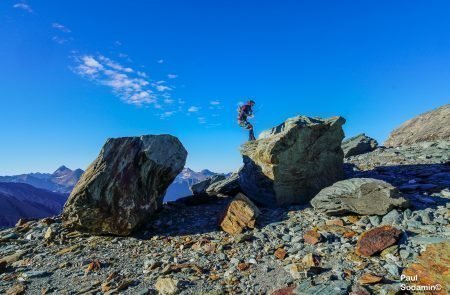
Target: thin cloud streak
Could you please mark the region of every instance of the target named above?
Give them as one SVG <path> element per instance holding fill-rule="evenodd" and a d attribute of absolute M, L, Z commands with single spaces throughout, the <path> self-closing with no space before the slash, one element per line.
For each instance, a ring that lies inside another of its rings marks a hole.
<path fill-rule="evenodd" d="M 13 5 L 13 8 L 20 9 L 25 11 L 29 13 L 33 13 L 33 10 L 32 9 L 28 4 L 24 3 L 17 3 Z"/>
<path fill-rule="evenodd" d="M 59 23 L 56 23 L 56 22 L 52 24 L 52 27 L 56 29 L 65 33 L 71 33 L 71 30 L 65 26 Z"/>

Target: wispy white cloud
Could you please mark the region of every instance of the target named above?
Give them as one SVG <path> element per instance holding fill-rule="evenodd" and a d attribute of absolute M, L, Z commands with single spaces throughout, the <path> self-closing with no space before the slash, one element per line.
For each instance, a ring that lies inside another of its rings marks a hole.
<path fill-rule="evenodd" d="M 163 108 L 157 101 L 158 97 L 154 91 L 165 91 L 171 89 L 165 86 L 164 90 L 158 89 L 157 86 L 164 86 L 160 83 L 151 81 L 141 74 L 139 74 L 131 68 L 123 65 L 102 55 L 95 56 L 90 55 L 75 56 L 76 65 L 73 70 L 77 74 L 100 84 L 110 87 L 114 93 L 120 97 L 126 103 L 137 105 L 145 105 L 152 104 L 156 108 Z M 166 92 L 162 94 L 169 97 Z M 168 113 L 164 116 L 169 117 Z"/>
<path fill-rule="evenodd" d="M 202 124 L 206 124 L 207 122 L 206 123 L 206 118 L 204 117 L 199 117 L 197 118 L 199 123 Z"/>
<path fill-rule="evenodd" d="M 22 2 L 23 3 L 17 3 L 13 5 L 13 8 L 20 9 L 25 11 L 29 13 L 33 13 L 33 11 L 31 7 L 27 4 Z"/>
<path fill-rule="evenodd" d="M 165 98 L 163 101 L 164 103 L 169 104 L 173 104 L 174 102 L 174 100 L 170 98 Z"/>
<path fill-rule="evenodd" d="M 74 40 L 71 38 L 66 38 L 58 36 L 54 36 L 53 38 L 52 36 L 52 40 L 57 43 L 61 45 L 66 43 L 70 41 L 70 40 Z"/>
<path fill-rule="evenodd" d="M 188 112 L 192 113 L 197 112 L 198 112 L 200 108 L 195 106 L 192 106 L 188 108 Z"/>
<path fill-rule="evenodd" d="M 52 27 L 65 33 L 70 33 L 71 31 L 70 29 L 63 25 L 59 23 L 56 23 L 56 22 L 52 24 Z"/>
<path fill-rule="evenodd" d="M 177 112 L 175 111 L 167 111 L 163 113 L 160 116 L 161 119 L 165 119 L 170 117 L 174 115 Z"/>
<path fill-rule="evenodd" d="M 220 101 L 216 100 L 214 100 L 209 102 L 211 103 L 209 104 L 214 105 L 220 105 Z"/>
<path fill-rule="evenodd" d="M 132 73 L 133 71 L 134 70 L 128 67 L 124 67 L 118 63 L 110 59 L 100 55 L 99 58 L 102 62 L 111 68 L 118 71 L 122 71 L 128 73 Z"/>
<path fill-rule="evenodd" d="M 155 85 L 155 87 L 158 91 L 162 92 L 164 91 L 171 90 L 171 88 L 165 85 Z"/>
<path fill-rule="evenodd" d="M 167 75 L 169 79 L 174 79 L 178 77 L 178 75 L 176 74 L 169 74 Z"/>
<path fill-rule="evenodd" d="M 159 59 L 158 61 L 157 59 L 157 63 L 162 64 L 164 63 L 164 60 L 163 59 Z"/>
<path fill-rule="evenodd" d="M 148 76 L 145 72 L 139 71 L 137 71 L 137 75 L 143 78 L 147 78 Z"/>

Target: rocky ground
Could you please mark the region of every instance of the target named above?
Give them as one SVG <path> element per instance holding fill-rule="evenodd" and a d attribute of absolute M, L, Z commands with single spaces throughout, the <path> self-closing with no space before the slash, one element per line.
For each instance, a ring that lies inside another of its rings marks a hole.
<path fill-rule="evenodd" d="M 444 270 L 431 270 L 422 274 L 432 281 L 438 281 L 444 286 L 450 283 L 447 263 L 450 259 L 450 189 L 450 144 L 443 142 L 393 149 L 379 148 L 368 154 L 351 157 L 346 160 L 346 177 L 370 177 L 384 180 L 399 188 L 412 205 L 404 211 L 393 210 L 384 216 L 348 216 L 331 217 L 316 211 L 310 206 L 290 206 L 282 208 L 262 208 L 255 229 L 233 236 L 219 230 L 216 218 L 230 200 L 223 199 L 205 204 L 191 206 L 178 202 L 166 204 L 161 212 L 143 228 L 129 237 L 95 236 L 63 228 L 59 217 L 27 222 L 0 232 L 0 293 L 19 294 L 152 294 L 177 292 L 181 294 L 349 294 L 402 294 L 400 276 L 406 270 L 416 270 L 419 266 L 431 269 L 426 263 L 443 263 Z M 360 255 L 362 234 L 381 225 L 390 225 L 401 231 L 399 239 L 380 253 L 369 256 Z M 414 268 L 410 266 L 418 261 L 422 263 Z"/>

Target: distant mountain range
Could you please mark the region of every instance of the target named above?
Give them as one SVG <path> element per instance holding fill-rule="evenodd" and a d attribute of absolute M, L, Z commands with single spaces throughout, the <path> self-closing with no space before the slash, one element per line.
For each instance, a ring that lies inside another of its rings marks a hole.
<path fill-rule="evenodd" d="M 169 201 L 173 201 L 179 198 L 191 195 L 193 193 L 189 189 L 189 187 L 196 183 L 204 180 L 216 174 L 213 172 L 206 169 L 199 171 L 201 172 L 196 172 L 188 168 L 184 168 L 182 172 L 176 177 L 174 181 L 169 187 L 166 193 L 164 200 L 165 202 Z"/>
<path fill-rule="evenodd" d="M 0 182 L 0 226 L 12 226 L 21 218 L 42 218 L 59 214 L 61 211 L 66 200 L 69 195 L 50 191 L 34 187 L 28 184 L 22 183 L 10 183 Z"/>
<path fill-rule="evenodd" d="M 70 193 L 84 171 L 80 169 L 72 170 L 64 166 L 62 166 L 52 173 L 33 173 L 10 176 L 0 176 L 0 226 L 12 226 L 21 218 L 41 218 L 56 215 L 60 213 Z M 196 172 L 188 168 L 184 168 L 167 190 L 164 201 L 173 201 L 181 197 L 191 195 L 190 186 L 216 174 L 206 169 Z"/>
<path fill-rule="evenodd" d="M 0 182 L 26 183 L 35 187 L 58 193 L 70 194 L 73 188 L 84 171 L 81 169 L 72 170 L 64 166 L 62 166 L 52 173 L 34 173 L 24 174 L 12 176 L 0 176 Z"/>

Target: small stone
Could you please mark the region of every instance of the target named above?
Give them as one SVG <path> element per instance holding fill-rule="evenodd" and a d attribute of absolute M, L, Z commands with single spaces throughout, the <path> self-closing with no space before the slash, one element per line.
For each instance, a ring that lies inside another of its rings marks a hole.
<path fill-rule="evenodd" d="M 400 257 L 405 260 L 409 258 L 412 254 L 410 251 L 404 250 L 400 250 L 399 253 Z"/>
<path fill-rule="evenodd" d="M 362 256 L 368 257 L 380 252 L 388 247 L 393 245 L 398 242 L 401 236 L 401 231 L 391 226 L 381 226 L 383 227 L 378 227 L 365 232 L 359 237 L 356 248 L 356 253 Z"/>
<path fill-rule="evenodd" d="M 309 230 L 304 233 L 303 237 L 306 243 L 308 243 L 314 245 L 320 242 L 321 240 L 321 234 L 319 233 L 315 230 Z"/>
<path fill-rule="evenodd" d="M 282 238 L 282 240 L 286 242 L 290 242 L 291 240 L 291 236 L 289 235 L 283 235 Z"/>
<path fill-rule="evenodd" d="M 296 287 L 294 284 L 293 286 L 282 288 L 275 291 L 270 294 L 272 295 L 295 295 L 294 290 Z"/>
<path fill-rule="evenodd" d="M 309 253 L 302 258 L 302 262 L 305 266 L 306 267 L 314 267 L 319 265 L 319 258 L 315 256 L 311 253 Z"/>
<path fill-rule="evenodd" d="M 385 267 L 384 268 L 392 275 L 396 277 L 399 276 L 399 270 L 397 266 L 393 264 L 387 264 L 383 266 Z"/>
<path fill-rule="evenodd" d="M 29 221 L 23 218 L 20 218 L 15 225 L 16 227 L 20 227 L 24 225 Z"/>
<path fill-rule="evenodd" d="M 274 253 L 275 257 L 278 259 L 283 260 L 286 256 L 287 253 L 286 252 L 283 248 L 278 248 Z"/>
<path fill-rule="evenodd" d="M 396 209 L 392 210 L 382 218 L 381 224 L 384 225 L 388 225 L 401 224 L 402 218 L 402 217 L 398 212 Z"/>
<path fill-rule="evenodd" d="M 432 222 L 431 219 L 430 213 L 425 211 L 421 211 L 419 214 L 420 217 L 423 224 L 430 224 Z"/>
<path fill-rule="evenodd" d="M 372 225 L 374 226 L 378 226 L 380 223 L 380 217 L 376 215 L 371 215 L 373 216 L 369 216 L 369 220 Z"/>
<path fill-rule="evenodd" d="M 37 278 L 44 277 L 52 274 L 50 273 L 52 272 L 42 271 L 28 271 L 23 273 L 22 273 L 20 278 L 24 279 L 22 280 L 27 280 L 33 278 Z"/>
<path fill-rule="evenodd" d="M 178 292 L 179 288 L 179 281 L 171 278 L 167 278 L 159 277 L 155 285 L 156 290 L 161 294 L 166 295 L 176 294 Z"/>
<path fill-rule="evenodd" d="M 398 246 L 396 245 L 392 245 L 394 246 L 391 246 L 383 250 L 380 254 L 380 256 L 385 258 L 390 255 L 394 255 L 398 253 Z"/>
<path fill-rule="evenodd" d="M 348 223 L 349 222 L 353 224 L 357 223 L 361 217 L 357 215 L 349 215 L 351 216 L 347 216 Z"/>
<path fill-rule="evenodd" d="M 44 235 L 44 239 L 46 240 L 50 240 L 54 237 L 55 233 L 51 227 L 48 227 L 48 228 Z"/>
<path fill-rule="evenodd" d="M 359 283 L 363 285 L 366 284 L 374 284 L 380 282 L 383 278 L 383 277 L 375 275 L 369 273 L 365 273 L 367 274 L 362 275 L 358 281 Z"/>
<path fill-rule="evenodd" d="M 335 219 L 331 220 L 327 220 L 326 222 L 326 225 L 331 225 L 344 226 L 344 222 L 340 219 Z"/>
<path fill-rule="evenodd" d="M 247 263 L 239 263 L 237 266 L 238 270 L 241 271 L 245 271 L 249 269 L 250 267 L 251 266 Z"/>
<path fill-rule="evenodd" d="M 17 284 L 13 286 L 6 291 L 6 295 L 20 295 L 25 294 L 25 292 L 27 288 L 27 286 L 23 284 Z"/>
<path fill-rule="evenodd" d="M 286 271 L 290 273 L 293 279 L 299 279 L 307 277 L 307 273 L 305 268 L 298 264 L 290 264 L 285 267 Z"/>

